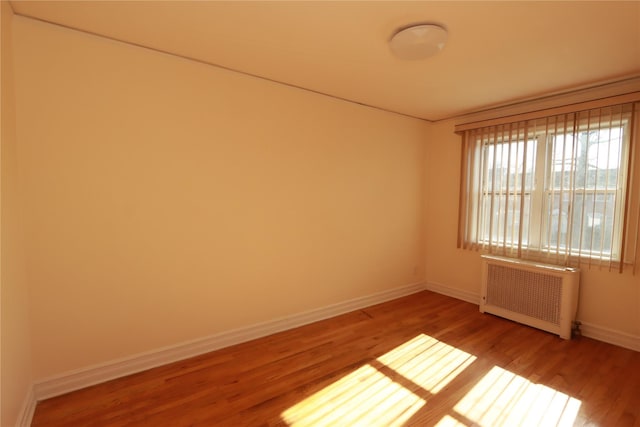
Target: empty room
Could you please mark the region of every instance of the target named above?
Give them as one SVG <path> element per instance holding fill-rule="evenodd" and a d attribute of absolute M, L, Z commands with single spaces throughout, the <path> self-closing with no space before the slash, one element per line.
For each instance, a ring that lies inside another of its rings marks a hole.
<path fill-rule="evenodd" d="M 640 426 L 640 2 L 288 1 L 1 1 L 1 277 L 0 426 L 18 426 Z"/>

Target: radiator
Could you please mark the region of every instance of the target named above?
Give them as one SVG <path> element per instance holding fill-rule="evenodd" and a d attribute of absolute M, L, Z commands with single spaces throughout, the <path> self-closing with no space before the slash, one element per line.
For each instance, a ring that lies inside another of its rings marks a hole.
<path fill-rule="evenodd" d="M 511 259 L 503 257 L 482 255 L 482 292 L 480 306 L 480 312 L 489 313 L 556 334 L 565 339 L 570 339 L 572 326 L 577 310 L 579 282 L 579 270 Z"/>

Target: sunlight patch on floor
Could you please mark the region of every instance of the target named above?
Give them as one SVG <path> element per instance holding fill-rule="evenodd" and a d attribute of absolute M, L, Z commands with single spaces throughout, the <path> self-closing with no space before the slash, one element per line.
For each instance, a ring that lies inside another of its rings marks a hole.
<path fill-rule="evenodd" d="M 434 394 L 438 392 L 474 361 L 476 357 L 426 335 L 420 335 L 412 340 L 400 346 L 377 359 L 383 364 L 422 388 Z"/>
<path fill-rule="evenodd" d="M 401 425 L 421 407 L 425 404 L 424 400 L 381 373 L 370 365 L 366 365 L 319 392 L 288 409 L 282 415 L 284 420 L 291 426 L 323 426 L 346 425 L 386 426 Z"/>
<path fill-rule="evenodd" d="M 520 425 L 525 426 L 572 426 L 577 416 L 581 405 L 581 401 L 544 385 L 534 383 L 522 377 L 496 366 L 491 369 L 453 408 L 453 416 L 446 416 L 436 426 L 440 427 L 469 426 L 468 420 L 474 425 L 491 427 Z"/>
<path fill-rule="evenodd" d="M 441 419 L 435 427 L 469 427 L 465 424 L 457 420 L 454 417 L 447 415 Z"/>
<path fill-rule="evenodd" d="M 297 427 L 306 426 L 401 426 L 426 404 L 426 397 L 438 392 L 475 360 L 476 357 L 422 334 L 379 357 L 375 362 L 365 365 L 283 412 L 281 417 L 288 425 Z"/>

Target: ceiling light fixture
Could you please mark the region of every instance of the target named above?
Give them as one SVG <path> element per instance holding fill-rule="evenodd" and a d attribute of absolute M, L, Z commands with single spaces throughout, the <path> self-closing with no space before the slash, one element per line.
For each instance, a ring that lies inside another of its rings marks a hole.
<path fill-rule="evenodd" d="M 389 43 L 392 53 L 398 58 L 408 60 L 424 59 L 434 55 L 443 49 L 448 36 L 446 29 L 439 25 L 433 24 L 419 24 L 399 29 L 391 38 Z"/>

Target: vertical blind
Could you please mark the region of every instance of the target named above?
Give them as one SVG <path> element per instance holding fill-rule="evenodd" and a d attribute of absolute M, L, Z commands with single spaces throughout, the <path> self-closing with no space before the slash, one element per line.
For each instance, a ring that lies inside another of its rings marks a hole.
<path fill-rule="evenodd" d="M 519 120 L 466 129 L 463 134 L 461 190 L 458 247 L 479 249 L 490 253 L 563 265 L 604 265 L 622 270 L 625 265 L 635 265 L 638 243 L 640 200 L 640 177 L 632 172 L 637 155 L 635 144 L 637 107 L 635 103 L 626 103 Z"/>

